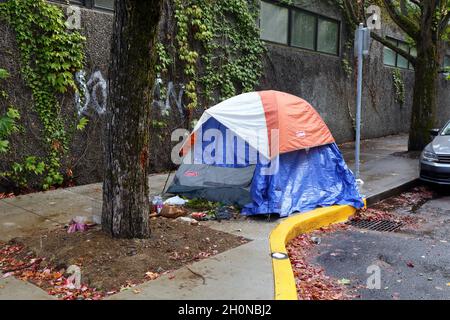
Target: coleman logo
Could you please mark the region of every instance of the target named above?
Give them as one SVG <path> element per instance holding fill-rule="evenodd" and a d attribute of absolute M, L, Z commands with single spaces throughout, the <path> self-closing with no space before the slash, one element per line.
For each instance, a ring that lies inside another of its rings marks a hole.
<path fill-rule="evenodd" d="M 189 177 L 195 177 L 199 176 L 199 173 L 194 171 L 186 171 L 184 174 L 184 176 Z"/>

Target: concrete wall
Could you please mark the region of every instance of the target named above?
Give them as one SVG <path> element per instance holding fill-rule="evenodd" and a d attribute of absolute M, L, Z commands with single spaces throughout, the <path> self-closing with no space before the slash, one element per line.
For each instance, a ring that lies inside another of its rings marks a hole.
<path fill-rule="evenodd" d="M 300 0 L 301 7 L 342 21 L 341 48 L 341 56 L 333 56 L 275 44 L 267 44 L 268 52 L 264 59 L 265 71 L 258 89 L 273 89 L 288 92 L 306 99 L 316 108 L 326 121 L 338 142 L 344 142 L 354 140 L 353 120 L 355 112 L 355 74 L 347 75 L 342 66 L 343 53 L 349 51 L 345 47 L 348 32 L 339 11 L 325 2 Z M 392 76 L 393 69 L 383 65 L 383 48 L 378 42 L 372 42 L 371 55 L 365 61 L 362 134 L 365 139 L 404 132 L 408 130 L 410 118 L 414 72 L 409 70 L 402 70 L 406 91 L 406 100 L 403 106 L 396 103 Z M 3 86 L 9 94 L 11 102 L 22 111 L 25 133 L 13 139 L 13 149 L 7 159 L 1 159 L 0 170 L 13 160 L 31 154 L 43 154 L 44 147 L 39 138 L 39 122 L 31 104 L 32 98 L 20 75 L 19 55 L 13 32 L 4 22 L 0 22 L 0 66 L 9 70 L 12 76 Z M 71 150 L 70 165 L 74 171 L 76 183 L 81 184 L 102 180 L 102 115 L 97 112 L 91 103 L 86 114 L 90 121 L 86 131 L 77 134 Z M 82 33 L 87 36 L 86 57 L 86 68 L 87 80 L 97 71 L 107 80 L 112 18 L 110 13 L 82 9 Z M 159 134 L 152 137 L 153 144 L 151 160 L 151 169 L 160 171 L 171 167 L 170 160 L 171 143 L 166 139 L 171 135 L 167 132 L 162 139 Z M 439 84 L 439 125 L 450 118 L 450 82 L 440 77 Z M 63 114 L 67 116 L 67 121 L 76 121 L 74 114 L 78 110 L 72 93 L 61 97 Z M 386 24 L 381 32 L 402 39 L 402 33 Z M 94 94 L 102 104 L 102 93 L 98 86 Z M 174 129 L 182 123 L 178 120 L 169 126 L 167 131 Z M 7 104 L 0 102 L 0 114 L 6 110 Z M 353 65 L 353 58 L 349 56 L 349 60 Z"/>

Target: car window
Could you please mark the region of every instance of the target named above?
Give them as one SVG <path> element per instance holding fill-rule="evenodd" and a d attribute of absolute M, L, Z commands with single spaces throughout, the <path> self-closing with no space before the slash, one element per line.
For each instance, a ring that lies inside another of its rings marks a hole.
<path fill-rule="evenodd" d="M 450 135 L 450 123 L 448 123 L 446 127 L 443 129 L 442 134 L 443 135 Z"/>

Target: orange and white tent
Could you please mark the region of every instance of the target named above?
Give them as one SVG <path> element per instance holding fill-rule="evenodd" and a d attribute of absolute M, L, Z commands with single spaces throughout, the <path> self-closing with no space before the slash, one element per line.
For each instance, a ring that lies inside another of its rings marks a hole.
<path fill-rule="evenodd" d="M 276 213 L 283 217 L 295 212 L 303 212 L 319 207 L 341 204 L 351 205 L 360 209 L 364 204 L 359 194 L 354 176 L 348 168 L 340 152 L 330 131 L 316 110 L 306 101 L 290 94 L 276 91 L 263 91 L 240 94 L 206 110 L 198 122 L 183 148 L 184 158 L 167 192 L 182 195 L 189 198 L 201 198 L 228 204 L 238 204 L 243 207 L 242 213 L 247 215 Z"/>
<path fill-rule="evenodd" d="M 293 95 L 277 91 L 261 91 L 242 94 L 221 102 L 217 105 L 206 110 L 196 125 L 193 131 L 194 141 L 197 132 L 210 118 L 214 118 L 248 143 L 252 147 L 260 152 L 264 156 L 270 159 L 277 155 L 293 151 L 320 146 L 336 142 L 325 123 L 315 109 L 306 101 Z M 277 131 L 277 148 L 274 144 L 275 139 L 271 135 Z"/>

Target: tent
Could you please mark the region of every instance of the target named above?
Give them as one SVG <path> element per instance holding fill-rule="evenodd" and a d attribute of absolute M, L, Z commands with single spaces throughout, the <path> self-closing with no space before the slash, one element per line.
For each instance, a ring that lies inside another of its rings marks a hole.
<path fill-rule="evenodd" d="M 355 179 L 344 160 L 329 129 L 314 108 L 304 100 L 286 93 L 275 91 L 263 91 L 240 94 L 206 110 L 197 123 L 191 135 L 182 148 L 184 157 L 171 185 L 166 192 L 182 195 L 191 198 L 202 198 L 227 204 L 237 204 L 243 207 L 242 213 L 248 215 L 277 213 L 283 218 L 295 212 L 305 212 L 318 207 L 345 204 L 358 208 L 365 206 L 358 191 Z"/>

